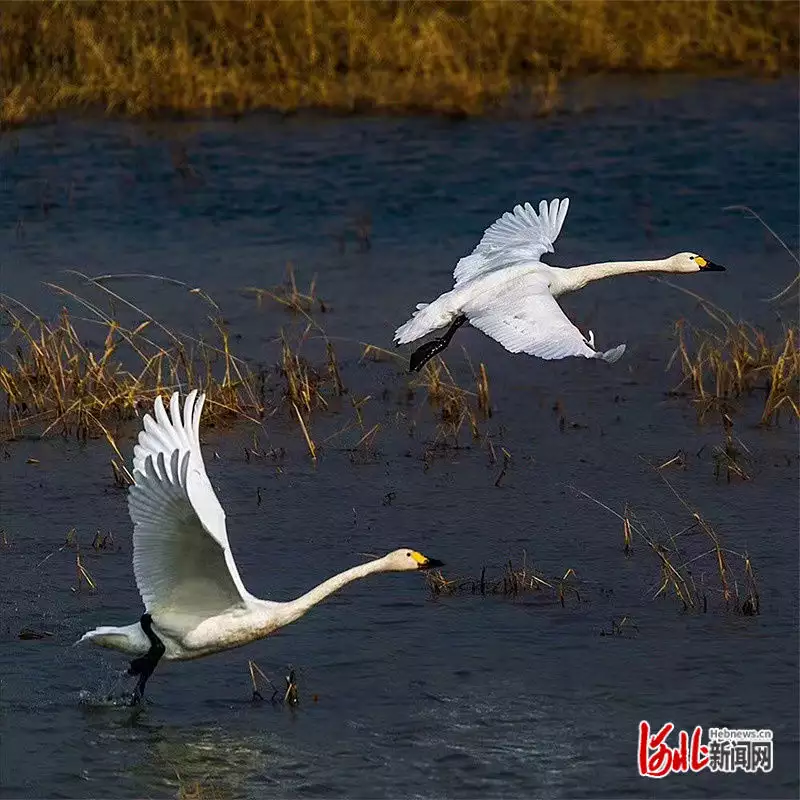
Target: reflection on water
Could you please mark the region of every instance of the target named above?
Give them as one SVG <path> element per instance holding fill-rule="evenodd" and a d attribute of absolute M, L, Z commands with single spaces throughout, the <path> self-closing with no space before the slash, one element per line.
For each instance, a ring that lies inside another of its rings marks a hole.
<path fill-rule="evenodd" d="M 212 292 L 245 354 L 256 363 L 276 363 L 276 334 L 291 319 L 241 295 L 242 286 L 276 284 L 290 259 L 303 283 L 317 272 L 327 334 L 336 341 L 350 397 L 372 396 L 368 425 L 381 425 L 375 454 L 362 462 L 334 441 L 312 467 L 296 430 L 277 414 L 258 432 L 266 446 L 287 447 L 281 464 L 243 458 L 252 431 L 206 432 L 209 473 L 225 507 L 232 544 L 245 583 L 255 595 L 285 600 L 371 553 L 409 545 L 445 560 L 453 575 L 474 575 L 484 564 L 495 571 L 524 550 L 546 575 L 574 569 L 589 591 L 567 607 L 476 597 L 429 599 L 419 575 L 382 576 L 351 587 L 281 633 L 249 648 L 190 663 L 158 666 L 144 707 L 104 706 L 101 698 L 124 696 L 123 658 L 71 644 L 95 624 L 128 624 L 142 612 L 130 567 L 130 528 L 123 494 L 111 487 L 106 446 L 69 440 L 19 441 L 4 446 L 0 491 L 5 547 L 0 658 L 3 796 L 174 797 L 180 786 L 211 786 L 223 797 L 797 796 L 798 695 L 796 442 L 793 429 L 759 430 L 737 417 L 737 432 L 752 453 L 751 482 L 716 482 L 710 453 L 720 440 L 718 427 L 698 427 L 691 407 L 664 394 L 675 384 L 665 370 L 674 320 L 697 313 L 687 296 L 640 277 L 607 281 L 566 300 L 567 312 L 602 341 L 629 342 L 625 358 L 615 366 L 516 358 L 468 328 L 448 360 L 466 385 L 473 381 L 459 345 L 488 366 L 495 413 L 485 430 L 513 455 L 501 487 L 482 441 L 426 459 L 430 414 L 422 393 L 407 398 L 404 378 L 389 362 L 362 363 L 360 341 L 386 346 L 412 307 L 445 289 L 452 265 L 502 211 L 519 201 L 569 195 L 573 204 L 553 264 L 699 251 L 730 268 L 723 276 L 699 276 L 682 284 L 756 323 L 777 325 L 775 308 L 755 302 L 789 282 L 797 267 L 753 222 L 720 210 L 745 201 L 795 244 L 798 188 L 795 87 L 786 83 L 678 82 L 659 94 L 604 83 L 608 101 L 589 113 L 533 121 L 251 117 L 243 120 L 162 125 L 73 120 L 20 131 L 0 142 L 2 289 L 41 311 L 56 311 L 63 298 L 41 289 L 64 270 L 161 273 Z M 573 484 L 619 509 L 628 501 L 669 529 L 684 511 L 645 463 L 663 463 L 680 448 L 694 456 L 669 479 L 723 531 L 730 548 L 752 555 L 761 595 L 762 616 L 685 615 L 669 600 L 652 601 L 653 573 L 642 551 L 624 558 L 619 524 L 566 489 Z M 769 776 L 681 776 L 643 786 L 635 771 L 636 725 L 644 715 L 653 725 L 771 727 L 775 732 L 776 768 Z M 207 308 L 159 283 L 125 286 L 147 311 L 186 330 L 206 322 Z M 298 709 L 251 703 L 248 657 L 274 678 L 293 663 L 301 680 Z M 57 550 L 71 525 L 82 533 L 112 530 L 120 550 L 85 555 L 98 592 L 75 591 L 75 553 Z M 625 614 L 636 619 L 637 638 L 598 636 Z M 343 425 L 333 408 L 312 421 L 320 442 Z M 170 154 L 183 147 L 194 179 L 177 174 Z M 18 640 L 22 626 L 53 633 L 43 640 Z M 369 217 L 371 248 L 359 248 L 357 228 Z M 556 403 L 570 423 L 560 430 Z"/>
<path fill-rule="evenodd" d="M 187 729 L 173 726 L 163 726 L 156 728 L 144 728 L 139 731 L 149 756 L 134 772 L 134 781 L 138 783 L 142 791 L 149 791 L 158 786 L 175 788 L 180 784 L 190 786 L 197 784 L 207 788 L 212 787 L 224 796 L 238 797 L 291 790 L 309 757 L 297 751 L 274 735 L 266 732 L 256 735 L 232 731 L 217 727 Z"/>

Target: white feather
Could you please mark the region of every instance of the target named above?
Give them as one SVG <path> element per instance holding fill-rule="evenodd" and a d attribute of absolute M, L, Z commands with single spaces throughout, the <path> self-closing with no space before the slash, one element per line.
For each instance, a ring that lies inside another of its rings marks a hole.
<path fill-rule="evenodd" d="M 148 651 L 150 644 L 139 622 L 124 626 L 102 626 L 85 633 L 75 644 L 87 642 L 104 647 L 123 651 L 132 655 L 140 655 Z"/>
<path fill-rule="evenodd" d="M 541 200 L 538 215 L 530 203 L 515 206 L 512 212 L 506 212 L 486 230 L 480 242 L 469 256 L 461 259 L 455 267 L 454 276 L 456 285 L 470 280 L 487 272 L 513 265 L 522 261 L 538 261 L 544 253 L 554 252 L 553 246 L 562 228 L 569 206 L 569 198 L 551 200 L 550 204 Z"/>
<path fill-rule="evenodd" d="M 134 453 L 134 484 L 129 491 L 129 512 L 134 525 L 133 567 L 136 581 L 147 611 L 158 621 L 159 627 L 174 635 L 180 635 L 195 626 L 198 621 L 236 607 L 244 607 L 250 595 L 243 585 L 231 553 L 225 523 L 225 515 L 206 474 L 199 442 L 199 421 L 204 398 L 193 391 L 187 396 L 182 414 L 177 393 L 172 396 L 169 416 L 159 396 L 154 404 L 155 421 L 147 414 Z"/>
<path fill-rule="evenodd" d="M 477 297 L 464 304 L 463 309 L 472 324 L 513 353 L 521 352 L 548 360 L 576 356 L 588 358 L 605 358 L 607 353 L 598 353 L 580 331 L 566 316 L 551 293 L 547 282 L 540 276 L 528 274 L 511 281 L 489 299 Z"/>

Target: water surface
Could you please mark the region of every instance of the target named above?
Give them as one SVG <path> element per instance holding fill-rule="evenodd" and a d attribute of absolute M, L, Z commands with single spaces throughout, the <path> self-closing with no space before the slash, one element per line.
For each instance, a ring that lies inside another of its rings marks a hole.
<path fill-rule="evenodd" d="M 311 422 L 319 442 L 351 420 L 349 399 L 370 394 L 364 425 L 382 425 L 373 454 L 351 455 L 358 430 L 331 439 L 314 467 L 285 409 L 259 427 L 205 431 L 207 467 L 227 513 L 231 542 L 246 586 L 260 597 L 288 598 L 370 554 L 408 545 L 446 561 L 449 575 L 472 575 L 526 557 L 548 576 L 575 569 L 584 586 L 581 602 L 551 603 L 468 597 L 431 600 L 419 575 L 391 575 L 356 584 L 270 640 L 198 662 L 160 667 L 149 686 L 150 702 L 140 712 L 80 704 L 81 690 L 98 694 L 125 664 L 113 654 L 70 646 L 91 626 L 132 622 L 141 611 L 130 565 L 130 529 L 123 492 L 112 485 L 105 443 L 22 439 L 2 446 L 0 525 L 6 533 L 2 595 L 2 796 L 165 797 L 196 781 L 236 797 L 485 797 L 680 796 L 795 797 L 798 792 L 797 427 L 758 430 L 758 397 L 741 403 L 735 431 L 751 452 L 749 482 L 716 480 L 711 448 L 723 439 L 718 421 L 700 427 L 688 400 L 669 396 L 678 375 L 666 370 L 675 319 L 704 320 L 692 298 L 638 275 L 602 283 L 564 301 L 569 314 L 605 348 L 627 341 L 626 357 L 614 366 L 572 360 L 550 363 L 510 354 L 472 329 L 461 329 L 447 359 L 462 384 L 472 381 L 461 346 L 489 368 L 494 413 L 481 432 L 513 457 L 500 487 L 485 438 L 432 456 L 435 421 L 422 389 L 409 398 L 398 365 L 360 361 L 362 341 L 385 346 L 415 305 L 447 288 L 452 267 L 500 212 L 521 201 L 568 195 L 573 202 L 552 263 L 562 265 L 695 251 L 730 267 L 726 274 L 682 276 L 676 282 L 773 331 L 794 311 L 760 302 L 790 281 L 794 264 L 754 221 L 721 209 L 732 204 L 750 204 L 796 247 L 798 208 L 797 98 L 791 82 L 717 81 L 596 85 L 598 100 L 583 112 L 530 121 L 251 116 L 242 120 L 159 124 L 70 119 L 19 131 L 0 140 L 1 290 L 49 315 L 64 302 L 42 282 L 77 283 L 63 272 L 161 274 L 204 288 L 219 302 L 241 354 L 256 364 L 276 364 L 278 331 L 292 318 L 271 306 L 259 309 L 240 289 L 280 282 L 288 261 L 306 284 L 314 274 L 331 311 L 320 320 L 336 345 L 350 395 Z M 659 571 L 642 545 L 626 560 L 618 520 L 574 493 L 573 485 L 619 510 L 628 502 L 659 530 L 682 528 L 687 512 L 648 464 L 667 460 L 680 448 L 687 453 L 686 469 L 666 473 L 684 497 L 716 526 L 731 549 L 750 552 L 760 583 L 762 615 L 684 614 L 674 601 L 653 601 Z M 776 769 L 769 775 L 687 775 L 649 783 L 635 773 L 636 726 L 642 717 L 654 724 L 773 728 Z M 113 286 L 178 330 L 201 329 L 208 309 L 175 286 L 127 281 Z M 279 682 L 290 663 L 298 670 L 302 703 L 294 710 L 250 703 L 248 657 Z M 84 555 L 98 592 L 76 592 L 74 551 L 58 549 L 73 526 L 87 550 L 95 531 L 112 531 L 118 550 Z M 639 626 L 636 638 L 603 637 L 599 632 L 627 614 Z M 287 449 L 279 461 L 244 458 L 255 431 L 262 446 Z M 50 631 L 45 640 L 20 641 L 21 628 Z M 367 219 L 372 247 L 364 251 L 356 231 Z M 130 430 L 120 438 L 130 456 Z"/>

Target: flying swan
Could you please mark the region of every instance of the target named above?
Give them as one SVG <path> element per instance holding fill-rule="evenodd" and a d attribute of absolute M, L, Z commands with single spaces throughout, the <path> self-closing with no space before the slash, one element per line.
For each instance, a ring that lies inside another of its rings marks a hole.
<path fill-rule="evenodd" d="M 459 260 L 454 271 L 455 287 L 429 304 L 419 304 L 411 319 L 397 329 L 394 339 L 397 345 L 407 344 L 448 325 L 448 329 L 442 337 L 431 340 L 414 351 L 410 359 L 410 371 L 418 371 L 434 356 L 446 348 L 458 328 L 467 321 L 514 353 L 522 352 L 545 359 L 557 359 L 573 356 L 602 359 L 612 364 L 624 354 L 625 343 L 606 351 L 596 350 L 592 330 L 586 338 L 567 317 L 554 298 L 583 288 L 587 283 L 615 275 L 638 272 L 662 272 L 685 273 L 704 271 L 725 271 L 723 267 L 691 252 L 678 253 L 666 259 L 600 263 L 566 269 L 546 265 L 539 260 L 543 254 L 554 252 L 553 245 L 561 230 L 569 207 L 569 199 L 541 201 L 538 215 L 530 203 L 515 206 L 513 213 L 507 212 L 486 230 L 480 242 L 471 254 Z"/>
<path fill-rule="evenodd" d="M 443 564 L 407 547 L 335 575 L 293 601 L 283 602 L 260 600 L 249 593 L 242 583 L 229 545 L 223 509 L 206 474 L 199 439 L 199 424 L 205 397 L 192 390 L 181 409 L 177 391 L 172 396 L 168 415 L 159 395 L 154 404 L 155 420 L 147 414 L 134 451 L 133 470 L 134 484 L 129 489 L 128 506 L 133 525 L 133 571 L 146 611 L 137 623 L 121 627 L 103 626 L 85 633 L 78 643 L 86 641 L 135 656 L 127 672 L 140 676 L 130 704 L 141 702 L 147 681 L 161 658 L 185 661 L 254 642 L 295 621 L 334 592 L 353 581 L 375 573 L 425 570 Z"/>

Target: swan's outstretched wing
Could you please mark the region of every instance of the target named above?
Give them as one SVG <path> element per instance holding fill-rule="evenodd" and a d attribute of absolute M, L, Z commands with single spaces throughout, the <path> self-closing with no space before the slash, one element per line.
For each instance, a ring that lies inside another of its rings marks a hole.
<path fill-rule="evenodd" d="M 553 252 L 553 245 L 561 230 L 569 207 L 569 199 L 559 200 L 541 201 L 538 214 L 530 203 L 516 206 L 512 212 L 507 212 L 486 230 L 480 242 L 471 254 L 459 260 L 453 272 L 456 285 L 486 272 L 506 267 L 522 261 L 538 261 L 544 253 Z"/>
<path fill-rule="evenodd" d="M 230 550 L 225 523 L 225 515 L 206 474 L 199 442 L 199 422 L 205 397 L 193 391 L 187 397 L 182 411 L 177 393 L 173 394 L 168 415 L 159 396 L 154 403 L 155 420 L 147 414 L 134 451 L 133 474 L 135 482 L 128 493 L 129 512 L 134 525 L 133 546 L 133 563 L 136 582 L 146 608 L 160 629 L 177 636 L 192 630 L 202 620 L 236 606 L 243 606 L 250 596 L 243 585 Z"/>
<path fill-rule="evenodd" d="M 522 352 L 545 359 L 558 359 L 570 356 L 579 356 L 587 358 L 600 358 L 612 363 L 619 359 L 625 350 L 624 344 L 605 352 L 596 351 L 593 346 L 593 337 L 587 340 L 580 331 L 567 317 L 550 292 L 546 279 L 542 275 L 528 274 L 511 281 L 499 292 L 489 297 L 484 294 L 477 296 L 464 305 L 463 309 L 472 325 L 500 343 L 512 353 Z"/>

